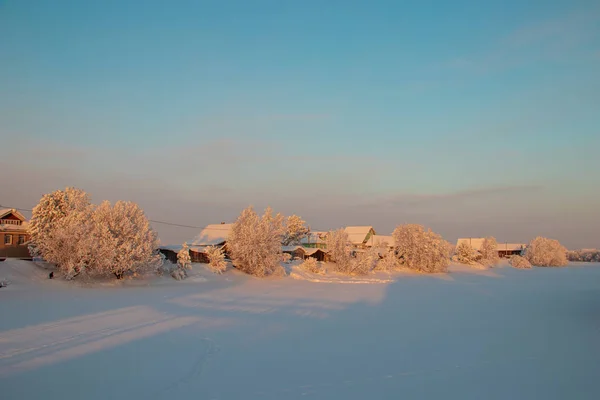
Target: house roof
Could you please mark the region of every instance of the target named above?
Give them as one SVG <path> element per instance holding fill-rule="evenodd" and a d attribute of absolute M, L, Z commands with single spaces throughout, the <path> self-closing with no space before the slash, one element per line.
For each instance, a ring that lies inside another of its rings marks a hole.
<path fill-rule="evenodd" d="M 371 231 L 375 236 L 375 232 L 372 226 L 349 226 L 344 229 L 347 234 L 348 234 L 350 242 L 353 244 L 362 244 L 366 242 L 367 236 Z"/>
<path fill-rule="evenodd" d="M 480 250 L 482 245 L 485 238 L 459 238 L 457 241 L 456 246 L 458 247 L 461 243 L 465 242 L 471 245 L 471 246 L 474 250 L 478 251 Z"/>
<path fill-rule="evenodd" d="M 300 249 L 304 251 L 306 250 L 301 246 L 297 245 L 294 245 L 290 246 L 282 246 L 282 252 L 293 252 L 299 249 Z"/>
<path fill-rule="evenodd" d="M 326 243 L 326 240 L 320 238 L 320 236 L 324 236 L 327 232 L 316 231 L 312 231 L 306 236 L 302 238 L 301 239 L 301 243 L 304 244 L 317 244 Z"/>
<path fill-rule="evenodd" d="M 231 231 L 233 224 L 212 224 L 207 226 L 190 242 L 190 246 L 196 246 L 217 245 L 225 243 L 227 239 L 227 237 Z"/>
<path fill-rule="evenodd" d="M 18 218 L 22 221 L 26 221 L 26 218 L 17 210 L 16 209 L 4 208 L 5 209 L 0 209 L 0 219 L 4 218 L 5 217 L 10 214 L 12 214 Z"/>
<path fill-rule="evenodd" d="M 311 255 L 316 253 L 320 251 L 320 252 L 327 253 L 327 251 L 323 249 L 317 248 L 304 248 L 305 254 L 310 256 Z"/>
<path fill-rule="evenodd" d="M 0 231 L 9 232 L 14 231 L 19 232 L 24 232 L 27 230 L 28 224 L 25 217 L 18 211 L 14 209 L 4 208 L 6 209 L 0 209 L 0 219 L 2 219 L 11 214 L 12 214 L 20 220 L 22 221 L 20 225 L 16 225 L 7 223 L 0 224 Z"/>
<path fill-rule="evenodd" d="M 460 238 L 457 242 L 457 246 L 464 242 L 469 243 L 474 250 L 479 251 L 481 248 L 485 238 Z M 526 244 L 516 243 L 497 243 L 497 250 L 512 251 L 516 251 L 524 249 L 526 246 Z"/>
<path fill-rule="evenodd" d="M 372 235 L 370 239 L 368 240 L 367 244 L 370 245 L 379 245 L 383 243 L 387 243 L 388 246 L 394 246 L 395 242 L 393 236 L 389 235 Z"/>

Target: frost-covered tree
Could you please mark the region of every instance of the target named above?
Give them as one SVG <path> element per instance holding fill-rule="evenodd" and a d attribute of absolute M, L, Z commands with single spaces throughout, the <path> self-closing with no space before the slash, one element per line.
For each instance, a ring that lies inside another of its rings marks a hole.
<path fill-rule="evenodd" d="M 511 257 L 510 262 L 509 260 L 510 265 L 514 267 L 514 268 L 523 269 L 527 269 L 532 268 L 532 266 L 530 262 L 525 258 L 521 256 L 516 255 L 516 256 Z"/>
<path fill-rule="evenodd" d="M 180 268 L 187 269 L 191 269 L 191 259 L 189 249 L 187 242 L 184 242 L 181 249 L 180 250 L 177 255 L 177 261 Z"/>
<path fill-rule="evenodd" d="M 348 273 L 352 270 L 351 259 L 351 246 L 348 234 L 342 228 L 337 230 L 331 231 L 327 234 L 326 241 L 327 250 L 333 262 L 335 263 L 335 269 L 340 272 Z"/>
<path fill-rule="evenodd" d="M 351 259 L 350 268 L 348 271 L 340 271 L 355 275 L 365 275 L 369 273 L 374 269 L 375 269 L 380 257 L 379 254 L 379 249 L 375 247 L 372 247 L 357 253 L 355 258 Z"/>
<path fill-rule="evenodd" d="M 304 260 L 300 267 L 312 273 L 322 274 L 324 271 L 322 264 L 314 258 L 312 257 L 308 257 L 308 258 Z"/>
<path fill-rule="evenodd" d="M 566 255 L 568 250 L 560 244 L 557 240 L 550 239 L 542 237 L 537 237 L 531 241 L 527 247 L 525 254 L 525 258 L 534 266 L 547 267 L 567 266 L 568 262 Z"/>
<path fill-rule="evenodd" d="M 288 253 L 283 253 L 282 256 L 282 261 L 287 264 L 289 264 L 290 263 L 292 259 L 292 255 Z"/>
<path fill-rule="evenodd" d="M 478 254 L 468 242 L 463 241 L 456 247 L 455 252 L 455 261 L 464 264 L 471 265 L 475 263 L 478 258 Z"/>
<path fill-rule="evenodd" d="M 498 249 L 498 245 L 496 239 L 493 237 L 485 238 L 480 249 L 480 257 L 479 262 L 484 265 L 491 266 L 495 265 L 499 262 Z"/>
<path fill-rule="evenodd" d="M 283 217 L 280 213 L 274 216 L 270 207 L 266 209 L 262 217 L 258 216 L 252 207 L 247 207 L 240 215 L 232 227 L 227 243 L 233 264 L 239 270 L 255 276 L 262 277 L 276 273 L 280 273 L 283 268 L 280 263 L 281 257 L 281 238 L 284 232 Z"/>
<path fill-rule="evenodd" d="M 375 269 L 381 271 L 392 271 L 399 268 L 399 263 L 398 259 L 395 254 L 394 250 L 387 250 L 384 252 L 382 252 L 383 256 L 376 264 Z"/>
<path fill-rule="evenodd" d="M 567 251 L 567 257 L 568 261 L 581 262 L 600 262 L 600 251 L 593 249 L 583 249 L 579 250 Z"/>
<path fill-rule="evenodd" d="M 148 220 L 142 210 L 136 203 L 124 201 L 117 201 L 112 208 L 109 202 L 105 201 L 97 207 L 94 213 L 97 222 L 106 226 L 112 238 L 111 244 L 114 248 L 116 253 L 111 266 L 104 272 L 113 274 L 119 279 L 123 278 L 124 274 L 141 272 L 146 269 L 152 269 L 160 264 L 160 257 L 157 250 L 159 244 L 156 232 L 152 229 Z"/>
<path fill-rule="evenodd" d="M 113 274 L 121 279 L 126 272 L 137 272 L 147 267 L 152 268 L 160 264 L 160 257 L 157 252 L 158 240 L 143 212 L 136 204 L 127 202 L 118 202 L 112 207 L 107 201 L 96 207 L 89 203 L 89 195 L 78 189 L 68 188 L 63 191 L 56 191 L 42 197 L 39 204 L 34 208 L 30 232 L 32 236 L 32 252 L 43 257 L 47 261 L 54 264 L 68 278 L 72 278 L 82 273 L 89 275 L 102 275 Z"/>
<path fill-rule="evenodd" d="M 399 259 L 400 264 L 408 268 L 430 273 L 447 271 L 452 246 L 439 235 L 430 230 L 426 230 L 423 226 L 415 224 L 408 224 L 406 225 L 400 225 L 394 230 L 393 235 L 396 245 L 396 253 Z"/>
<path fill-rule="evenodd" d="M 51 262 L 47 257 L 55 257 L 56 246 L 54 243 L 54 237 L 57 232 L 57 225 L 63 219 L 72 213 L 77 212 L 87 212 L 90 206 L 90 202 L 88 194 L 79 188 L 68 187 L 64 190 L 57 190 L 43 196 L 33 210 L 31 219 L 28 228 L 28 232 L 30 236 L 29 251 L 35 257 L 42 257 Z M 63 223 L 60 229 L 64 229 L 64 223 Z"/>
<path fill-rule="evenodd" d="M 211 271 L 218 274 L 222 274 L 226 269 L 227 264 L 225 260 L 225 256 L 224 252 L 223 247 L 215 246 L 208 246 L 205 251 L 209 261 L 208 266 Z"/>
<path fill-rule="evenodd" d="M 290 215 L 286 220 L 285 227 L 285 231 L 283 236 L 282 243 L 285 246 L 296 245 L 300 245 L 302 238 L 306 237 L 309 233 L 310 229 L 305 225 L 306 223 L 302 218 L 296 215 Z"/>

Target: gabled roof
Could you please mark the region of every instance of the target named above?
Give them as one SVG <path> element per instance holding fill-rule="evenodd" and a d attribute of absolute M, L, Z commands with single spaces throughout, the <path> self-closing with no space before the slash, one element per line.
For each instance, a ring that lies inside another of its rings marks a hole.
<path fill-rule="evenodd" d="M 367 243 L 367 245 L 373 246 L 374 245 L 376 246 L 385 243 L 389 246 L 393 246 L 395 245 L 395 241 L 392 235 L 372 235 L 369 239 Z"/>
<path fill-rule="evenodd" d="M 318 252 L 328 253 L 326 252 L 328 251 L 323 249 L 317 248 L 304 248 L 305 254 L 308 256 L 312 255 Z"/>
<path fill-rule="evenodd" d="M 300 242 L 303 244 L 319 244 L 326 243 L 326 240 L 320 238 L 323 236 L 327 234 L 327 232 L 315 231 L 311 231 L 309 234 L 302 238 L 301 238 Z"/>
<path fill-rule="evenodd" d="M 0 209 L 0 219 L 1 219 L 11 214 L 12 214 L 18 218 L 22 221 L 26 221 L 26 219 L 18 210 L 14 209 L 4 208 L 6 209 Z"/>
<path fill-rule="evenodd" d="M 474 250 L 478 251 L 481 249 L 483 242 L 486 238 L 458 238 L 456 246 L 458 247 L 461 243 L 465 242 L 471 245 L 471 246 Z"/>
<path fill-rule="evenodd" d="M 456 245 L 457 246 L 464 242 L 469 243 L 474 250 L 480 251 L 485 238 L 459 238 Z M 524 249 L 528 245 L 517 243 L 497 243 L 497 250 L 512 251 L 516 251 Z"/>
<path fill-rule="evenodd" d="M 233 224 L 212 224 L 207 226 L 191 241 L 190 246 L 220 245 L 226 242 L 228 236 L 231 231 Z"/>
<path fill-rule="evenodd" d="M 290 246 L 282 246 L 282 252 L 293 252 L 298 250 L 299 249 L 305 251 L 305 248 L 299 245 L 292 245 Z"/>
<path fill-rule="evenodd" d="M 368 234 L 371 233 L 374 235 L 376 234 L 372 226 L 349 226 L 344 229 L 348 235 L 351 243 L 357 245 L 365 243 L 367 239 Z"/>

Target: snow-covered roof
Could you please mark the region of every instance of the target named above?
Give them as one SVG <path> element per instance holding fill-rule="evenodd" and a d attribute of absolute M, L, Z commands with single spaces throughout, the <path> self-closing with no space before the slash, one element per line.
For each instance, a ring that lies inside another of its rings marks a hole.
<path fill-rule="evenodd" d="M 162 245 L 157 249 L 162 250 L 168 250 L 176 252 L 179 252 L 182 248 L 184 246 L 180 245 Z"/>
<path fill-rule="evenodd" d="M 457 241 L 456 246 L 458 247 L 461 243 L 465 242 L 471 245 L 471 246 L 474 250 L 478 251 L 481 249 L 483 242 L 486 238 L 459 238 Z"/>
<path fill-rule="evenodd" d="M 502 251 L 516 251 L 526 249 L 524 248 L 528 245 L 520 243 L 519 243 L 498 243 L 497 248 L 497 250 Z"/>
<path fill-rule="evenodd" d="M 309 256 L 320 251 L 324 253 L 327 253 L 327 250 L 318 248 L 304 248 L 305 254 Z"/>
<path fill-rule="evenodd" d="M 4 209 L 0 209 L 0 219 L 1 219 L 10 214 L 12 214 L 23 221 L 27 220 L 26 219 L 18 210 L 14 209 L 6 208 L 2 208 Z"/>
<path fill-rule="evenodd" d="M 344 229 L 348 236 L 351 243 L 356 245 L 365 243 L 368 234 L 371 232 L 375 235 L 375 232 L 372 226 L 349 226 Z"/>
<path fill-rule="evenodd" d="M 375 245 L 379 245 L 383 243 L 387 243 L 388 246 L 394 246 L 395 242 L 393 236 L 389 235 L 372 235 L 369 239 L 367 243 L 367 245 L 371 246 Z"/>
<path fill-rule="evenodd" d="M 215 245 L 219 245 L 225 243 L 228 236 L 231 231 L 233 224 L 212 224 L 207 226 L 190 242 L 190 246 L 198 246 Z"/>
<path fill-rule="evenodd" d="M 10 223 L 0 223 L 0 231 L 26 231 L 28 224 L 25 217 L 18 211 L 14 209 L 5 208 L 0 210 L 0 220 L 5 219 L 6 216 L 12 214 L 16 217 L 21 221 L 20 225 L 13 224 L 9 222 Z"/>
<path fill-rule="evenodd" d="M 481 248 L 485 238 L 459 238 L 456 245 L 457 246 L 464 242 L 469 243 L 474 250 L 479 251 Z M 526 246 L 526 244 L 516 243 L 497 243 L 497 250 L 510 251 L 516 251 L 524 249 Z"/>
<path fill-rule="evenodd" d="M 302 244 L 319 244 L 326 243 L 326 240 L 325 240 L 320 237 L 326 237 L 324 236 L 328 233 L 327 232 L 315 231 L 311 231 L 307 236 L 302 238 L 301 241 Z"/>
<path fill-rule="evenodd" d="M 300 249 L 304 251 L 306 250 L 301 246 L 297 245 L 294 245 L 290 246 L 282 246 L 282 252 L 293 252 L 299 249 Z"/>

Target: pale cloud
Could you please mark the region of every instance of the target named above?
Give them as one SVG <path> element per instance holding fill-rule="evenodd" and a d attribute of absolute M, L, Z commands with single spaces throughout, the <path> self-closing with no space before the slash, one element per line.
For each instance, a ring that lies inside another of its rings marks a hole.
<path fill-rule="evenodd" d="M 529 63 L 537 61 L 553 61 L 568 62 L 572 59 L 582 57 L 587 52 L 581 48 L 595 38 L 600 20 L 600 8 L 596 7 L 591 9 L 581 10 L 541 21 L 534 22 L 516 29 L 499 39 L 496 43 L 492 43 L 487 50 L 478 54 L 472 54 L 459 56 L 444 63 L 447 68 L 483 74 L 495 71 L 514 68 Z"/>

